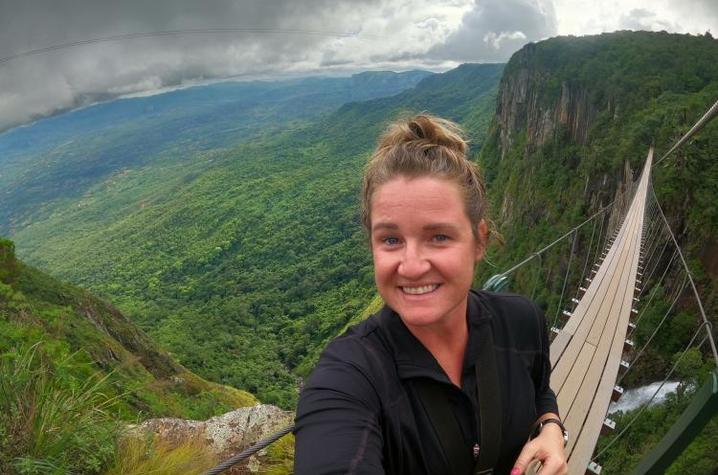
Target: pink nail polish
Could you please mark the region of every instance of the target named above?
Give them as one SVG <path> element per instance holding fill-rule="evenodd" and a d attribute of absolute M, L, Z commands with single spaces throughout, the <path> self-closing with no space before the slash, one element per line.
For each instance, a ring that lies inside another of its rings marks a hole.
<path fill-rule="evenodd" d="M 511 471 L 511 475 L 520 475 L 521 473 L 521 469 L 517 467 L 514 467 Z"/>

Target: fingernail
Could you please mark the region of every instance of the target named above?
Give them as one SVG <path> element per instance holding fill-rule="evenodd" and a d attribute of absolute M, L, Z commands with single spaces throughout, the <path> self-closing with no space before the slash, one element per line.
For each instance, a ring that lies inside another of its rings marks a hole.
<path fill-rule="evenodd" d="M 520 475 L 521 473 L 521 469 L 517 467 L 514 467 L 511 471 L 511 475 Z"/>

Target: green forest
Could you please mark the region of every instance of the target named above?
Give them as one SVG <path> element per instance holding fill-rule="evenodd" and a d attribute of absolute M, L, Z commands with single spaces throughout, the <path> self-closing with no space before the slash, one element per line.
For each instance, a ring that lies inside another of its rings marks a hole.
<path fill-rule="evenodd" d="M 30 174 L 31 166 L 44 165 L 50 171 L 67 150 L 41 151 L 24 170 L 16 157 L 10 178 L 27 177 L 40 195 L 14 188 L 11 198 L 24 205 L 18 213 L 2 209 L 10 225 L 2 228 L 29 266 L 8 258 L 0 278 L 3 353 L 24 347 L 24 355 L 47 354 L 53 362 L 76 358 L 86 366 L 102 360 L 108 342 L 77 345 L 87 320 L 75 320 L 78 299 L 91 299 L 89 293 L 49 277 L 35 268 L 79 286 L 113 304 L 105 312 L 125 315 L 163 350 L 153 350 L 170 370 L 156 374 L 139 367 L 129 376 L 103 369 L 119 400 L 116 417 L 131 419 L 141 410 L 143 415 L 168 414 L 201 418 L 237 404 L 239 395 L 221 384 L 247 391 L 263 402 L 293 409 L 300 385 L 327 341 L 380 306 L 374 287 L 370 253 L 359 225 L 358 202 L 361 171 L 384 125 L 400 115 L 425 111 L 460 122 L 471 140 L 471 157 L 478 162 L 488 183 L 492 219 L 505 243 L 494 242 L 475 276 L 477 285 L 525 258 L 613 200 L 621 182 L 636 178 L 651 143 L 663 154 L 718 97 L 718 42 L 711 37 L 638 32 L 622 32 L 586 37 L 560 37 L 524 46 L 505 64 L 466 64 L 442 74 L 422 75 L 383 97 L 349 98 L 272 126 L 267 124 L 285 108 L 251 109 L 263 119 L 234 135 L 230 129 L 208 140 L 209 117 L 219 121 L 220 112 L 207 112 L 207 122 L 193 130 L 181 121 L 174 143 L 113 152 L 112 168 L 99 158 L 109 141 L 139 133 L 134 127 L 86 131 L 88 147 L 64 171 Z M 684 248 L 708 313 L 715 318 L 718 307 L 718 281 L 715 191 L 718 187 L 718 124 L 714 123 L 654 171 L 654 190 Z M 626 382 L 629 387 L 649 382 L 663 374 L 698 321 L 688 313 L 672 322 Z M 511 288 L 532 295 L 553 316 L 568 254 L 559 251 L 511 278 Z M 694 473 L 711 473 L 717 462 L 706 454 L 718 430 L 715 419 L 674 468 L 676 474 L 699 459 L 707 461 Z M 603 462 L 610 474 L 641 456 L 650 445 L 628 444 L 614 447 Z M 689 390 L 654 410 L 637 434 L 651 432 L 651 420 L 671 421 L 686 404 Z M 151 379 L 192 371 L 190 389 L 161 385 L 161 392 L 149 391 Z M 685 371 L 685 381 L 705 371 L 705 355 L 698 353 Z M 59 183 L 76 173 L 73 192 L 55 193 Z M 512 102 L 522 86 L 531 101 Z M 577 245 L 586 251 L 589 236 L 585 231 Z M 550 125 L 535 122 L 542 115 L 556 118 Z M 161 128 L 145 136 L 160 142 Z M 577 272 L 569 287 L 576 288 L 581 275 Z M 58 384 L 71 385 L 81 372 Z M 241 392 L 243 405 L 255 400 Z"/>

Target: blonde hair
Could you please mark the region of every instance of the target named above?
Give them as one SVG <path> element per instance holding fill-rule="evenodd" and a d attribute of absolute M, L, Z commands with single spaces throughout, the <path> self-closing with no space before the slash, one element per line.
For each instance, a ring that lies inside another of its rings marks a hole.
<path fill-rule="evenodd" d="M 445 179 L 457 184 L 463 198 L 465 211 L 471 223 L 475 237 L 479 240 L 478 225 L 485 216 L 487 208 L 485 185 L 477 165 L 467 158 L 468 144 L 460 127 L 453 122 L 426 114 L 421 114 L 410 118 L 399 120 L 390 125 L 381 137 L 375 151 L 365 168 L 362 189 L 361 218 L 362 224 L 367 232 L 371 232 L 371 202 L 373 194 L 378 187 L 399 176 L 411 178 L 427 176 Z"/>

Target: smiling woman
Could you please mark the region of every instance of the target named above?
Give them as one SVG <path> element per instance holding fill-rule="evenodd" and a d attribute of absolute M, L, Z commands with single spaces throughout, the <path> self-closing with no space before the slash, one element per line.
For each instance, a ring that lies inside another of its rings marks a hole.
<path fill-rule="evenodd" d="M 386 304 L 381 311 L 334 340 L 323 353 L 300 398 L 296 420 L 296 474 L 360 473 L 419 474 L 522 473 L 533 460 L 542 463 L 541 475 L 567 473 L 563 446 L 567 436 L 558 416 L 555 396 L 549 386 L 550 369 L 545 318 L 533 303 L 520 296 L 470 290 L 475 266 L 482 257 L 488 238 L 484 184 L 476 166 L 466 158 L 467 146 L 457 125 L 442 119 L 421 115 L 392 125 L 382 138 L 364 174 L 362 220 L 370 238 L 377 289 Z"/>

